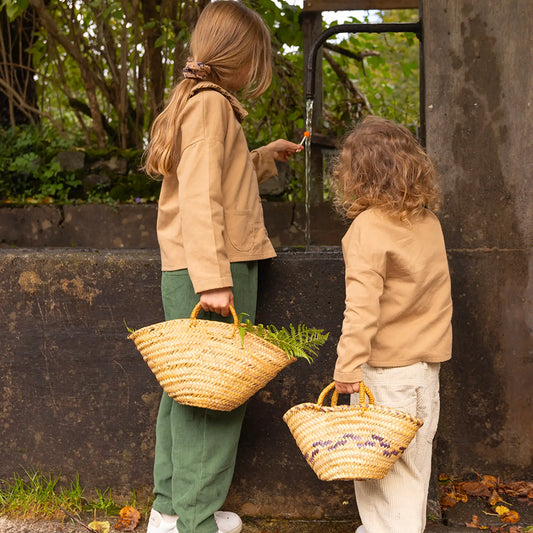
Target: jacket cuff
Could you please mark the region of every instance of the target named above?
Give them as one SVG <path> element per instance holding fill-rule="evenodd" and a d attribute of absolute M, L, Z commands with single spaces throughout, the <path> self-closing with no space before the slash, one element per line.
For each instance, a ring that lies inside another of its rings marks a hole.
<path fill-rule="evenodd" d="M 251 151 L 252 160 L 256 171 L 258 182 L 261 183 L 273 177 L 278 175 L 278 171 L 275 160 L 272 154 L 272 152 L 264 147 L 261 147 Z"/>
<path fill-rule="evenodd" d="M 233 287 L 233 281 L 230 275 L 229 277 L 216 278 L 202 279 L 196 279 L 192 280 L 194 290 L 197 295 L 205 291 L 210 290 L 224 288 L 229 287 Z"/>
<path fill-rule="evenodd" d="M 352 372 L 346 372 L 334 371 L 334 380 L 339 382 L 348 383 L 354 383 L 358 382 L 363 381 L 363 375 L 362 370 L 359 368 Z"/>

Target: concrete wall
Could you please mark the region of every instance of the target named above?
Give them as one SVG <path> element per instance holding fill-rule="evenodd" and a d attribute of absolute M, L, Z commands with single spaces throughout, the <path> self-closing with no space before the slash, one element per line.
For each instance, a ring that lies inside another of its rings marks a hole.
<path fill-rule="evenodd" d="M 115 493 L 134 488 L 140 496 L 151 491 L 155 420 L 160 394 L 160 387 L 128 337 L 124 322 L 135 328 L 163 320 L 159 288 L 159 258 L 156 250 L 95 250 L 50 248 L 3 250 L 0 254 L 1 333 L 0 370 L 0 414 L 1 444 L 0 479 L 8 478 L 23 467 L 42 467 L 44 471 L 61 472 L 70 479 L 78 472 L 85 487 L 112 488 Z M 319 252 L 280 252 L 278 258 L 262 263 L 257 322 L 280 326 L 301 323 L 331 331 L 331 336 L 314 365 L 302 361 L 292 364 L 249 402 L 235 478 L 227 505 L 245 514 L 316 517 L 353 515 L 355 511 L 352 486 L 348 483 L 320 483 L 304 460 L 282 419 L 284 412 L 297 403 L 316 400 L 320 392 L 331 380 L 344 303 L 344 282 L 340 250 L 323 249 Z"/>
<path fill-rule="evenodd" d="M 13 206 L 6 204 L 0 206 L 0 247 L 80 247 L 104 249 L 154 249 L 158 246 L 155 231 L 157 204 L 125 204 L 113 206 L 93 204 L 79 205 L 47 205 Z M 271 241 L 275 247 L 295 247 L 305 245 L 305 230 L 306 218 L 305 209 L 302 203 L 269 201 L 263 203 L 264 217 Z M 330 246 L 339 245 L 340 238 L 345 230 L 345 224 L 329 203 L 311 206 L 311 234 L 312 242 Z"/>
<path fill-rule="evenodd" d="M 427 147 L 441 174 L 445 202 L 441 214 L 452 270 L 454 306 L 454 360 L 444 368 L 442 420 L 438 443 L 442 467 L 458 473 L 472 468 L 482 472 L 533 477 L 533 264 L 533 201 L 532 192 L 533 160 L 533 83 L 531 66 L 533 62 L 533 3 L 529 0 L 423 0 L 427 138 Z"/>

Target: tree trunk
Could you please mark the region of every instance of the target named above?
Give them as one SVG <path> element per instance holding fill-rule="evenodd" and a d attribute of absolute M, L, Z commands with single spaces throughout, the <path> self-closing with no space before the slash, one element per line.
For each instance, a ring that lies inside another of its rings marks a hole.
<path fill-rule="evenodd" d="M 155 46 L 157 40 L 161 34 L 158 22 L 160 16 L 156 8 L 158 2 L 150 1 L 143 1 L 141 4 L 145 27 L 143 31 L 146 51 L 145 56 L 148 84 L 147 83 L 148 95 L 148 106 L 151 113 L 154 118 L 161 110 L 163 105 L 165 93 L 165 69 L 163 64 L 162 49 Z"/>
<path fill-rule="evenodd" d="M 37 107 L 35 82 L 31 55 L 28 51 L 33 44 L 33 36 L 37 23 L 37 19 L 34 9 L 26 9 L 22 16 L 10 21 L 4 8 L 0 13 L 0 126 L 5 127 L 37 122 L 39 118 Z"/>

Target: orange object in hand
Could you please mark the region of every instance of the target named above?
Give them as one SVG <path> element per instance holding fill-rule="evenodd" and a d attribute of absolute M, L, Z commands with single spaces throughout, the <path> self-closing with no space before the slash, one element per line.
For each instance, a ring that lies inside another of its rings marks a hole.
<path fill-rule="evenodd" d="M 303 135 L 303 137 L 299 144 L 302 145 L 303 145 L 307 138 L 308 139 L 310 137 L 310 133 L 309 131 L 305 131 Z"/>

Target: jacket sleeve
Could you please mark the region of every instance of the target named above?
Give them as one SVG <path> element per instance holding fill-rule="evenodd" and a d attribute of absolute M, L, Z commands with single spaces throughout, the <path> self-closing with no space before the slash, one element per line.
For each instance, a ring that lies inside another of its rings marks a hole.
<path fill-rule="evenodd" d="M 222 175 L 224 160 L 224 140 L 228 120 L 232 117 L 231 107 L 227 104 L 224 97 L 212 91 L 205 91 L 190 99 L 190 106 L 182 124 L 182 151 L 177 173 L 179 188 L 179 210 L 181 219 L 182 235 L 188 271 L 196 294 L 211 289 L 233 286 L 230 263 L 226 252 L 223 233 L 224 229 L 224 216 L 222 198 Z"/>
<path fill-rule="evenodd" d="M 271 152 L 264 147 L 259 148 L 251 151 L 252 162 L 254 163 L 259 184 L 277 175 L 278 172 L 275 160 Z"/>
<path fill-rule="evenodd" d="M 376 333 L 378 324 L 380 307 L 380 297 L 383 292 L 384 266 L 384 258 L 382 253 L 379 249 L 379 240 L 368 231 L 358 226 L 355 220 L 343 241 L 343 250 L 345 265 L 346 298 L 342 332 L 337 348 L 337 360 L 334 373 L 334 379 L 341 382 L 352 383 L 363 380 L 361 366 L 369 359 L 372 340 Z"/>

